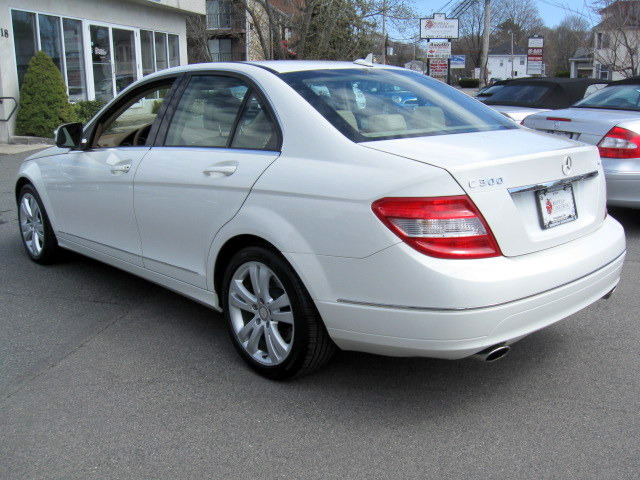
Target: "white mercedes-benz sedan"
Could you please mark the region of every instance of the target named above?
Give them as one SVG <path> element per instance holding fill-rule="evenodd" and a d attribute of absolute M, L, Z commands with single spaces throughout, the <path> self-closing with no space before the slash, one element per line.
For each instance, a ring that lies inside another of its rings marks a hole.
<path fill-rule="evenodd" d="M 609 295 L 618 284 L 625 254 L 624 230 L 605 210 L 605 181 L 597 147 L 526 129 L 451 87 L 412 71 L 364 63 L 284 61 L 274 62 L 193 65 L 158 72 L 130 86 L 85 125 L 69 124 L 57 129 L 56 146 L 33 155 L 20 167 L 15 190 L 22 238 L 27 254 L 38 263 L 52 262 L 59 247 L 79 252 L 165 286 L 224 313 L 234 346 L 249 365 L 270 379 L 305 374 L 324 364 L 336 347 L 388 355 L 457 359 L 473 355 L 490 361 L 503 355 L 512 343 Z M 414 95 L 412 106 L 394 104 L 393 96 Z"/>

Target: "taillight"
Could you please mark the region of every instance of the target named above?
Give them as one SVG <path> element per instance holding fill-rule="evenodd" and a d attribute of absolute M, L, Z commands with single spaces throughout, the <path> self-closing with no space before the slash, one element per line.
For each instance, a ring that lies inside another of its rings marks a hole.
<path fill-rule="evenodd" d="M 606 158 L 640 158 L 640 135 L 629 130 L 616 126 L 611 129 L 599 143 L 598 147 L 601 157 Z"/>
<path fill-rule="evenodd" d="M 372 210 L 385 225 L 406 243 L 422 253 L 438 258 L 467 259 L 487 258 L 501 255 L 499 247 L 492 233 L 481 214 L 468 196 L 451 196 L 445 197 L 411 198 L 389 197 L 375 201 L 372 205 Z"/>

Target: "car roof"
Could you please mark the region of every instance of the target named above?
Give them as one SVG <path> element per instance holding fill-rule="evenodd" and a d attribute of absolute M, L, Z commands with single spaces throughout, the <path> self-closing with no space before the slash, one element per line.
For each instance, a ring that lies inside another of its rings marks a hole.
<path fill-rule="evenodd" d="M 577 78 L 555 77 L 529 77 L 525 78 L 521 78 L 502 81 L 505 83 L 512 84 L 531 84 L 566 85 L 566 86 L 573 85 L 588 85 L 600 83 L 607 84 L 612 81 L 593 78 Z"/>
<path fill-rule="evenodd" d="M 640 77 L 631 77 L 629 78 L 617 81 L 611 82 L 610 85 L 640 85 Z"/>

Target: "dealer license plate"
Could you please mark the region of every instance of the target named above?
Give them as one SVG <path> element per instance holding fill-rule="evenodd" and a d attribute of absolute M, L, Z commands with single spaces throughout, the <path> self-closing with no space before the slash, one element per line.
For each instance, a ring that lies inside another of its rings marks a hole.
<path fill-rule="evenodd" d="M 573 133 L 571 132 L 560 131 L 554 130 L 548 130 L 547 133 L 551 133 L 552 134 L 569 138 L 573 138 Z"/>
<path fill-rule="evenodd" d="M 573 221 L 577 218 L 577 214 L 573 192 L 572 184 L 566 184 L 558 187 L 536 191 L 542 228 L 547 229 L 566 223 Z"/>

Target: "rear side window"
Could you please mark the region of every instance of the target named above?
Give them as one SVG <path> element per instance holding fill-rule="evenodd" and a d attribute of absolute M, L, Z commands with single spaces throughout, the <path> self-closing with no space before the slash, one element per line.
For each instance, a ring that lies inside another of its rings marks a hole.
<path fill-rule="evenodd" d="M 315 70 L 282 74 L 281 78 L 286 82 L 347 137 L 356 142 L 376 140 L 484 131 L 517 128 L 512 122 L 468 96 L 424 75 L 412 71 L 373 68 Z"/>
<path fill-rule="evenodd" d="M 230 77 L 214 76 L 194 76 L 190 81 L 179 102 L 168 129 L 164 145 L 169 146 L 227 147 L 228 139 L 249 88 L 242 80 Z"/>
<path fill-rule="evenodd" d="M 256 94 L 251 94 L 248 100 L 238 123 L 233 140 L 231 144 L 233 148 L 245 149 L 276 150 L 278 141 L 276 129 L 268 113 L 259 99 Z"/>

